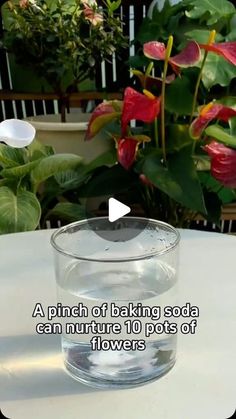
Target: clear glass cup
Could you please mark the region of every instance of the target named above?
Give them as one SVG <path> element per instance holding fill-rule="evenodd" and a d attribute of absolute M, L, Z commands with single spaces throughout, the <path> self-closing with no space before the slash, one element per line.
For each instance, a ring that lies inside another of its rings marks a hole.
<path fill-rule="evenodd" d="M 123 388 L 134 387 L 155 380 L 170 370 L 175 363 L 177 334 L 164 327 L 164 322 L 170 320 L 163 317 L 164 307 L 176 305 L 177 288 L 178 252 L 180 236 L 177 230 L 165 223 L 154 220 L 132 217 L 124 217 L 115 223 L 110 223 L 105 216 L 77 222 L 58 229 L 52 234 L 51 243 L 54 249 L 58 300 L 58 307 L 66 310 L 60 318 L 62 326 L 62 348 L 66 369 L 75 379 L 91 386 L 103 388 Z"/>

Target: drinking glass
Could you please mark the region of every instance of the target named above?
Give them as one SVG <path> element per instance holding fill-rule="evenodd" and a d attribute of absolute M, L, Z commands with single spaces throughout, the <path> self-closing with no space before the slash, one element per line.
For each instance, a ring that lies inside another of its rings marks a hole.
<path fill-rule="evenodd" d="M 168 326 L 170 319 L 164 318 L 164 307 L 176 305 L 177 291 L 178 253 L 180 236 L 178 231 L 166 223 L 154 220 L 134 217 L 125 217 L 113 223 L 109 222 L 106 216 L 77 222 L 58 229 L 53 233 L 51 241 L 54 251 L 58 301 L 57 307 L 61 310 L 60 319 L 62 326 L 62 351 L 67 372 L 80 382 L 99 388 L 123 388 L 134 387 L 155 380 L 169 371 L 175 365 L 176 353 L 177 331 Z"/>

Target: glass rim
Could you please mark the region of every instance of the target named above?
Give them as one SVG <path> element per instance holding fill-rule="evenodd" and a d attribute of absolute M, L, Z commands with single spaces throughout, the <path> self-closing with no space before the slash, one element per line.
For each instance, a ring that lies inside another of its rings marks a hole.
<path fill-rule="evenodd" d="M 59 228 L 55 230 L 51 236 L 50 241 L 52 247 L 58 252 L 66 256 L 71 257 L 78 260 L 84 261 L 108 263 L 125 262 L 133 261 L 138 260 L 144 260 L 156 256 L 160 256 L 169 252 L 176 248 L 180 241 L 180 234 L 178 230 L 171 225 L 165 222 L 149 218 L 141 217 L 122 217 L 123 220 L 142 221 L 148 221 L 148 223 L 152 223 L 159 226 L 166 227 L 170 231 L 176 235 L 174 242 L 164 249 L 160 250 L 154 250 L 144 254 L 135 256 L 123 257 L 125 256 L 120 257 L 106 258 L 108 257 L 100 258 L 80 256 L 72 252 L 66 250 L 59 246 L 56 242 L 57 237 L 64 233 L 67 230 L 76 226 L 87 224 L 90 222 L 98 220 L 108 220 L 108 216 L 103 216 L 101 217 L 95 217 L 87 219 L 77 221 L 66 225 Z"/>

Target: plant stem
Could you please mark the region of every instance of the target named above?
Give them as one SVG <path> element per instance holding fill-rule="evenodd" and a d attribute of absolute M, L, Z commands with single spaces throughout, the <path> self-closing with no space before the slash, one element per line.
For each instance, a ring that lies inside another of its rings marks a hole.
<path fill-rule="evenodd" d="M 66 122 L 66 104 L 64 100 L 62 98 L 61 100 L 61 106 L 60 110 L 61 118 L 61 122 L 64 123 Z"/>
<path fill-rule="evenodd" d="M 207 49 L 204 54 L 203 60 L 201 65 L 200 70 L 196 84 L 195 89 L 193 101 L 191 114 L 190 119 L 190 123 L 192 122 L 196 106 L 197 102 L 198 95 L 200 84 L 202 77 L 203 71 L 208 54 L 208 53 Z M 207 45 L 210 45 L 215 42 L 213 41 L 215 40 L 216 32 L 215 30 L 212 30 L 210 33 L 209 39 L 208 40 Z"/>
<path fill-rule="evenodd" d="M 144 84 L 143 88 L 146 89 L 146 83 L 147 79 L 150 75 L 152 71 L 154 64 L 153 62 L 150 62 L 145 72 L 144 80 Z"/>
<path fill-rule="evenodd" d="M 200 70 L 196 84 L 195 89 L 193 101 L 191 114 L 190 119 L 190 123 L 192 122 L 196 106 L 198 95 L 200 84 L 202 77 L 204 67 L 208 53 L 208 51 L 205 51 L 204 56 Z"/>
<path fill-rule="evenodd" d="M 168 63 L 171 53 L 173 45 L 173 36 L 170 36 L 168 40 L 168 41 L 165 58 L 163 74 L 162 82 L 161 101 L 161 137 L 162 145 L 163 157 L 165 164 L 166 162 L 166 154 L 165 133 L 165 100 L 166 80 L 168 67 Z"/>
<path fill-rule="evenodd" d="M 156 147 L 159 148 L 158 137 L 158 121 L 157 116 L 154 120 L 154 136 Z"/>
<path fill-rule="evenodd" d="M 190 119 L 190 125 L 193 119 L 196 106 L 197 102 L 198 95 L 200 84 L 202 77 L 203 71 L 208 54 L 208 53 L 207 49 L 204 54 L 204 55 L 200 70 L 196 84 L 195 89 L 193 101 L 191 114 Z M 217 31 L 213 30 L 210 33 L 210 34 L 207 45 L 210 45 L 215 42 L 213 41 L 215 40 L 216 32 Z M 196 140 L 193 140 L 192 150 L 192 154 L 193 156 L 195 151 L 196 145 Z"/>

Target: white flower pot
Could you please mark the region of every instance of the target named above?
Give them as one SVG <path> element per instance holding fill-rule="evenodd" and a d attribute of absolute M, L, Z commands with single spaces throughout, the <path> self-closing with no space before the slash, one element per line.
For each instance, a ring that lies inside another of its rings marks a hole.
<path fill-rule="evenodd" d="M 26 119 L 36 128 L 36 139 L 43 143 L 43 144 L 52 146 L 56 153 L 73 153 L 81 156 L 88 162 L 94 159 L 114 146 L 113 140 L 109 138 L 106 134 L 100 133 L 91 140 L 87 141 L 84 140 L 86 131 L 91 114 L 87 113 L 75 112 L 77 113 L 71 113 L 67 115 L 67 122 L 63 123 L 60 120 L 60 114 L 50 115 L 43 115 L 31 117 Z"/>

